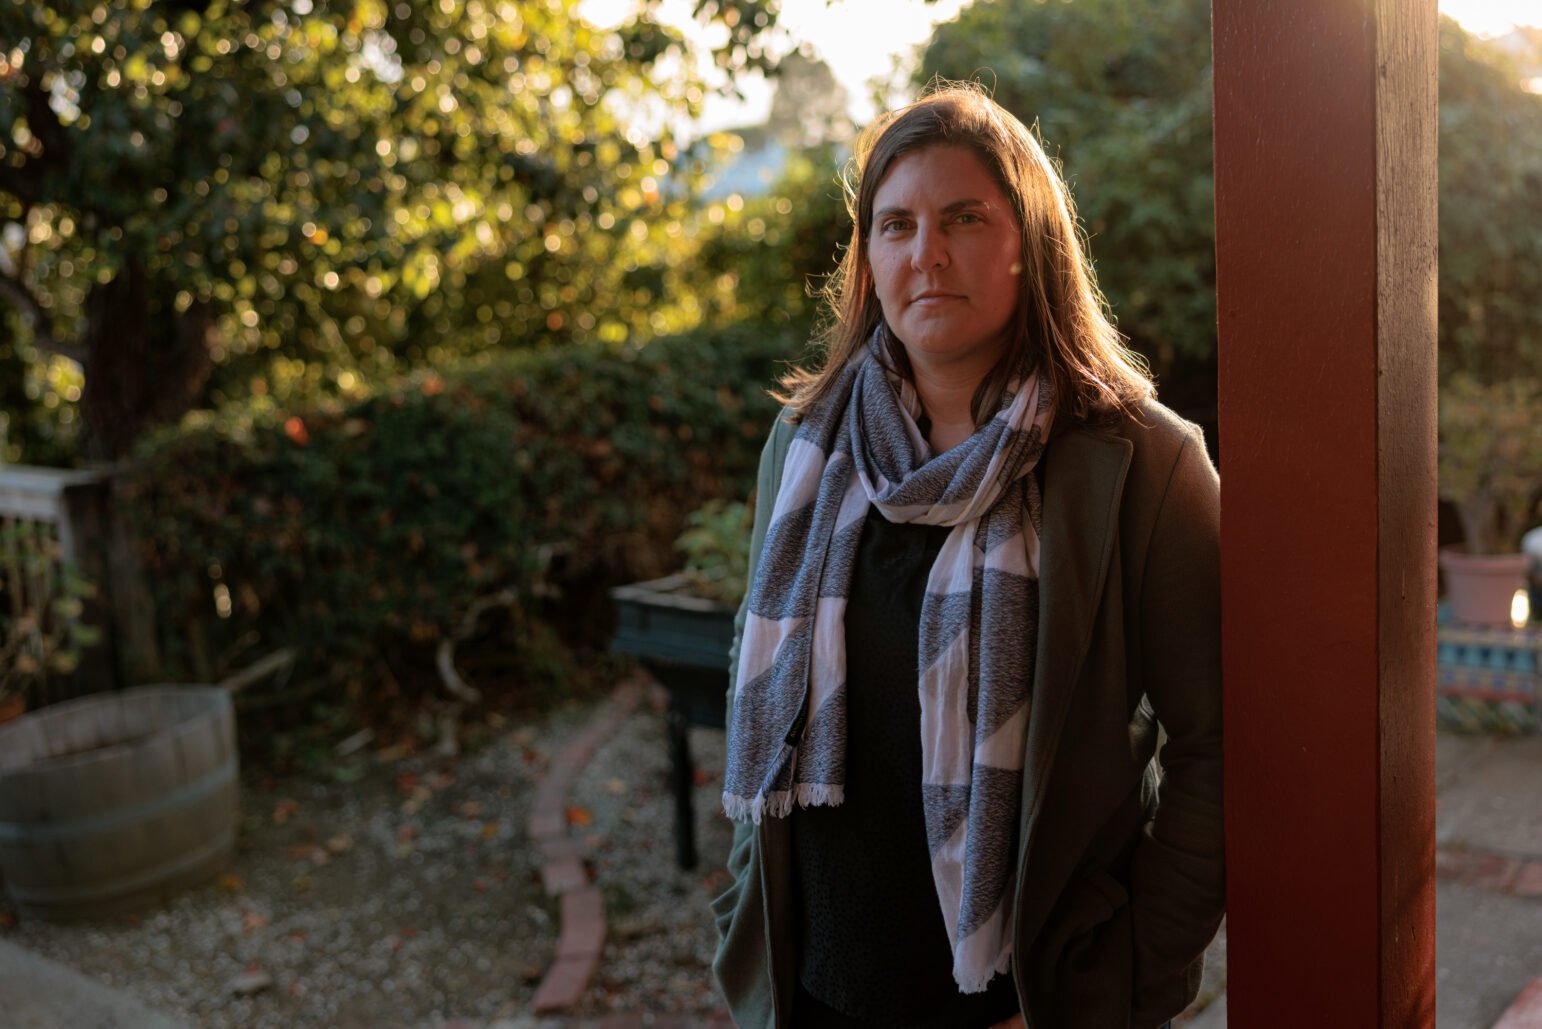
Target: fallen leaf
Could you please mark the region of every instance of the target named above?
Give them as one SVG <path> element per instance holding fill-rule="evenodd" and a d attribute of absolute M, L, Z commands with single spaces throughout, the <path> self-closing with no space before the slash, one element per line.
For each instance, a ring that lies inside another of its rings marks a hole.
<path fill-rule="evenodd" d="M 699 787 L 707 785 L 715 779 L 714 773 L 698 768 L 693 771 L 693 782 L 695 786 Z"/>
<path fill-rule="evenodd" d="M 244 886 L 239 876 L 232 873 L 227 873 L 219 878 L 217 882 L 217 887 L 223 892 L 229 894 L 234 894 L 240 892 Z"/>
<path fill-rule="evenodd" d="M 495 838 L 499 835 L 500 829 L 500 823 L 497 821 L 489 821 L 484 824 L 480 831 L 480 836 L 484 839 L 490 840 Z"/>
<path fill-rule="evenodd" d="M 468 819 L 476 819 L 480 817 L 484 810 L 484 805 L 480 802 L 472 800 L 464 802 L 459 809 L 461 816 Z"/>
<path fill-rule="evenodd" d="M 243 909 L 242 914 L 242 924 L 243 934 L 249 934 L 267 925 L 268 921 L 263 915 L 250 909 Z"/>
<path fill-rule="evenodd" d="M 294 878 L 292 882 L 292 887 L 295 892 L 308 892 L 314 885 L 314 881 L 310 876 L 302 875 Z"/>
<path fill-rule="evenodd" d="M 589 826 L 593 820 L 591 812 L 587 808 L 579 806 L 571 806 L 566 809 L 566 820 L 569 825 L 578 827 Z"/>
<path fill-rule="evenodd" d="M 455 782 L 455 778 L 453 774 L 445 771 L 437 771 L 429 778 L 429 785 L 436 790 L 441 790 L 446 788 Z"/>
<path fill-rule="evenodd" d="M 614 795 L 622 795 L 627 792 L 628 786 L 624 780 L 617 778 L 611 778 L 604 784 L 607 791 Z"/>
<path fill-rule="evenodd" d="M 272 815 L 272 820 L 275 825 L 284 825 L 299 809 L 299 802 L 288 798 L 280 800 L 275 806 Z"/>
<path fill-rule="evenodd" d="M 472 881 L 471 885 L 473 890 L 480 892 L 485 892 L 489 889 L 488 884 L 485 879 L 477 878 Z"/>
<path fill-rule="evenodd" d="M 417 789 L 419 785 L 419 780 L 416 774 L 409 772 L 399 773 L 396 781 L 399 789 L 403 792 L 409 793 Z"/>
<path fill-rule="evenodd" d="M 325 844 L 326 850 L 335 855 L 340 855 L 349 851 L 353 848 L 354 844 L 352 837 L 347 834 L 337 834 L 328 839 Z"/>
<path fill-rule="evenodd" d="M 415 747 L 399 742 L 398 743 L 383 747 L 374 752 L 374 758 L 379 763 L 393 763 L 411 755 L 415 751 Z"/>
<path fill-rule="evenodd" d="M 399 842 L 409 842 L 416 838 L 420 831 L 418 826 L 414 824 L 408 823 L 400 826 L 397 832 L 397 838 Z"/>
<path fill-rule="evenodd" d="M 0 928 L 7 928 L 16 925 L 16 919 L 14 914 L 10 912 L 0 911 Z"/>

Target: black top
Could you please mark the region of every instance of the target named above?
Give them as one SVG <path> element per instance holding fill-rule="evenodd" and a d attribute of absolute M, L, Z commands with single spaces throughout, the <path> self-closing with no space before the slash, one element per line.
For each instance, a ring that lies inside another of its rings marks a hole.
<path fill-rule="evenodd" d="M 918 689 L 918 625 L 928 572 L 951 527 L 889 522 L 871 507 L 861 534 L 845 618 L 847 656 L 847 727 L 845 800 L 838 807 L 793 807 L 791 838 L 799 908 L 799 998 L 793 1023 L 801 1028 L 871 1025 L 980 1029 L 1019 1012 L 1011 973 L 997 976 L 983 994 L 961 994 L 951 975 L 952 955 L 931 869 L 921 795 L 920 707 Z"/>

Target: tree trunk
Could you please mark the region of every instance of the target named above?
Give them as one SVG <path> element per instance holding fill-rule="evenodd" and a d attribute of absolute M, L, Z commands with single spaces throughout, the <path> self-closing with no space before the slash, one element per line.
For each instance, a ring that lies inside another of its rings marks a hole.
<path fill-rule="evenodd" d="M 81 402 L 83 425 L 83 454 L 88 460 L 111 462 L 124 457 L 147 430 L 172 422 L 200 403 L 213 368 L 212 347 L 217 329 L 213 304 L 195 301 L 184 313 L 174 311 L 175 288 L 151 279 L 137 262 L 130 262 L 109 282 L 93 286 L 86 303 L 84 390 Z"/>

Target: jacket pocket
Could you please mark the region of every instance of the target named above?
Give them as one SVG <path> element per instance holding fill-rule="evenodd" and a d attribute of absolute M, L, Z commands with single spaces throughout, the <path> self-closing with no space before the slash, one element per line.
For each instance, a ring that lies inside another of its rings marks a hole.
<path fill-rule="evenodd" d="M 1042 1010 L 1049 1012 L 1048 1024 L 1056 1029 L 1125 1029 L 1129 1026 L 1133 993 L 1133 938 L 1128 889 L 1105 869 L 1092 868 L 1070 882 L 1058 905 L 1055 925 L 1042 954 L 1038 982 Z"/>

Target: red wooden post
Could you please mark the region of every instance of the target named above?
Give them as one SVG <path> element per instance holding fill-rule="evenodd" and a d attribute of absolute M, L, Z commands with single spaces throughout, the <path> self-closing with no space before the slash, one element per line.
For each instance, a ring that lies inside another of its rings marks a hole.
<path fill-rule="evenodd" d="M 1434 1026 L 1434 660 L 1435 530 L 1436 0 L 1213 0 L 1224 632 L 1229 885 L 1228 1014 L 1238 1027 Z"/>

